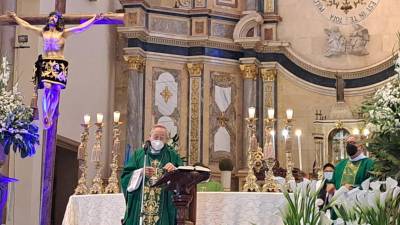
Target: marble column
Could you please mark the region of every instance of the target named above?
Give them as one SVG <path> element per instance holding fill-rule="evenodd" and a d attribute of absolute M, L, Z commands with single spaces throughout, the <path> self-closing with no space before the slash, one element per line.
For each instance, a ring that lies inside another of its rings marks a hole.
<path fill-rule="evenodd" d="M 202 82 L 203 64 L 197 63 L 188 63 L 187 66 L 190 77 L 190 96 L 189 105 L 190 103 L 189 112 L 189 121 L 190 121 L 188 129 L 189 135 L 188 158 L 189 161 L 188 164 L 191 165 L 197 162 L 202 162 L 203 160 L 201 157 L 201 138 L 202 108 L 203 96 L 202 92 L 203 88 Z"/>
<path fill-rule="evenodd" d="M 260 75 L 262 78 L 263 93 L 262 94 L 263 102 L 262 106 L 263 110 L 263 119 L 267 119 L 268 117 L 268 108 L 273 108 L 275 113 L 275 119 L 277 115 L 276 93 L 276 69 L 274 68 L 261 68 L 260 71 Z M 277 135 L 275 135 L 273 142 L 275 146 L 272 147 L 275 149 L 275 158 L 279 157 L 278 156 L 277 149 Z M 267 124 L 265 123 L 264 122 L 262 132 L 264 137 L 270 134 L 266 134 Z M 275 120 L 272 125 L 272 130 L 273 128 L 277 134 L 275 127 L 276 128 L 277 127 L 276 120 Z"/>
<path fill-rule="evenodd" d="M 240 65 L 241 74 L 244 80 L 243 83 L 243 99 L 242 112 L 243 118 L 246 118 L 248 117 L 248 107 L 256 107 L 256 93 L 257 87 L 256 78 L 257 80 L 258 69 L 256 64 L 245 63 Z M 246 128 L 246 124 L 242 127 L 244 128 L 243 137 L 242 156 L 241 165 L 243 168 L 247 168 L 247 152 L 249 145 L 249 140 L 250 134 Z M 243 119 L 243 124 L 245 120 Z"/>
<path fill-rule="evenodd" d="M 145 60 L 142 56 L 126 56 L 124 57 L 128 67 L 128 77 L 127 92 L 128 96 L 127 107 L 127 115 L 126 124 L 127 128 L 126 137 L 126 142 L 133 150 L 142 146 L 144 138 L 144 82 Z"/>

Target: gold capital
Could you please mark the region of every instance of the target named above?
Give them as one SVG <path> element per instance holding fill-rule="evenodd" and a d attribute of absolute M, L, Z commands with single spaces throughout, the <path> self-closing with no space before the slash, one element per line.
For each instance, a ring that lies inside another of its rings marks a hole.
<path fill-rule="evenodd" d="M 140 71 L 144 69 L 145 63 L 145 59 L 141 56 L 135 55 L 137 56 L 124 56 L 124 59 L 127 64 L 129 70 L 135 70 Z"/>
<path fill-rule="evenodd" d="M 257 66 L 254 64 L 241 64 L 240 67 L 241 72 L 243 77 L 243 79 L 251 79 L 255 80 L 257 76 Z"/>
<path fill-rule="evenodd" d="M 202 75 L 203 65 L 204 64 L 196 63 L 187 63 L 187 66 L 189 74 L 192 77 L 197 77 Z"/>
<path fill-rule="evenodd" d="M 261 68 L 261 76 L 263 79 L 263 81 L 274 81 L 277 73 L 275 68 Z"/>

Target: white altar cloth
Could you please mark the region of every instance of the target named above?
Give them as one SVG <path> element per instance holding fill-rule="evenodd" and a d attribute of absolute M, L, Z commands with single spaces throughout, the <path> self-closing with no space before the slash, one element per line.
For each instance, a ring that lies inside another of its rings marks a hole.
<path fill-rule="evenodd" d="M 279 193 L 258 193 L 236 192 L 198 192 L 197 197 L 197 216 L 196 225 L 279 225 L 283 224 L 280 216 L 279 211 L 285 201 L 283 194 Z M 71 196 L 67 206 L 62 225 L 119 225 L 125 210 L 125 202 L 122 194 L 103 194 L 101 195 L 93 195 Z"/>
<path fill-rule="evenodd" d="M 279 211 L 285 202 L 285 199 L 282 193 L 271 193 L 239 192 L 199 192 L 197 200 L 197 216 L 196 225 L 275 225 L 279 225 L 283 224 Z"/>
<path fill-rule="evenodd" d="M 98 195 L 76 195 L 70 196 L 69 201 L 67 205 L 63 220 L 62 225 L 120 225 L 125 212 L 125 202 L 124 198 L 122 194 L 102 194 Z"/>

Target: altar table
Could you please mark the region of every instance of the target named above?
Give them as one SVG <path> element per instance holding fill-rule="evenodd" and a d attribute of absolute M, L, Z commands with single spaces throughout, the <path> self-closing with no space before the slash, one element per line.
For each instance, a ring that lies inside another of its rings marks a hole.
<path fill-rule="evenodd" d="M 283 224 L 279 210 L 283 205 L 285 201 L 283 194 L 279 193 L 218 192 L 217 192 L 197 192 L 197 214 L 196 225 L 279 225 Z M 119 225 L 125 210 L 125 202 L 122 194 L 103 194 L 101 195 L 93 195 L 71 196 L 67 206 L 62 225 Z"/>

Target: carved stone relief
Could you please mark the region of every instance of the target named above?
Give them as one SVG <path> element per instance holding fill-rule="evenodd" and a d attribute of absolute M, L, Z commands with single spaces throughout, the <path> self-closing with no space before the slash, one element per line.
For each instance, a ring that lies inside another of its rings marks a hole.
<path fill-rule="evenodd" d="M 215 0 L 215 4 L 218 5 L 222 6 L 226 6 L 230 7 L 235 8 L 238 6 L 238 0 Z"/>
<path fill-rule="evenodd" d="M 150 31 L 158 32 L 162 33 L 178 35 L 189 35 L 189 20 L 184 20 L 172 19 L 174 18 L 163 16 L 165 17 L 159 16 L 150 16 L 150 25 L 149 27 Z"/>
<path fill-rule="evenodd" d="M 192 36 L 204 36 L 208 35 L 207 23 L 207 19 L 206 17 L 204 18 L 193 18 L 192 21 Z"/>
<path fill-rule="evenodd" d="M 195 0 L 195 8 L 202 8 L 206 7 L 206 0 Z"/>
<path fill-rule="evenodd" d="M 234 24 L 223 23 L 221 22 L 212 21 L 211 24 L 211 35 L 214 36 L 219 37 L 232 39 L 235 26 Z"/>
<path fill-rule="evenodd" d="M 181 8 L 188 9 L 192 8 L 192 0 L 175 0 L 175 7 L 177 8 Z"/>
<path fill-rule="evenodd" d="M 369 34 L 368 29 L 358 24 L 353 24 L 353 30 L 347 37 L 341 33 L 338 27 L 333 27 L 330 29 L 324 29 L 327 36 L 327 49 L 325 55 L 327 57 L 344 55 L 345 54 L 357 55 L 358 56 L 368 55 L 369 53 L 366 46 L 369 41 Z"/>

